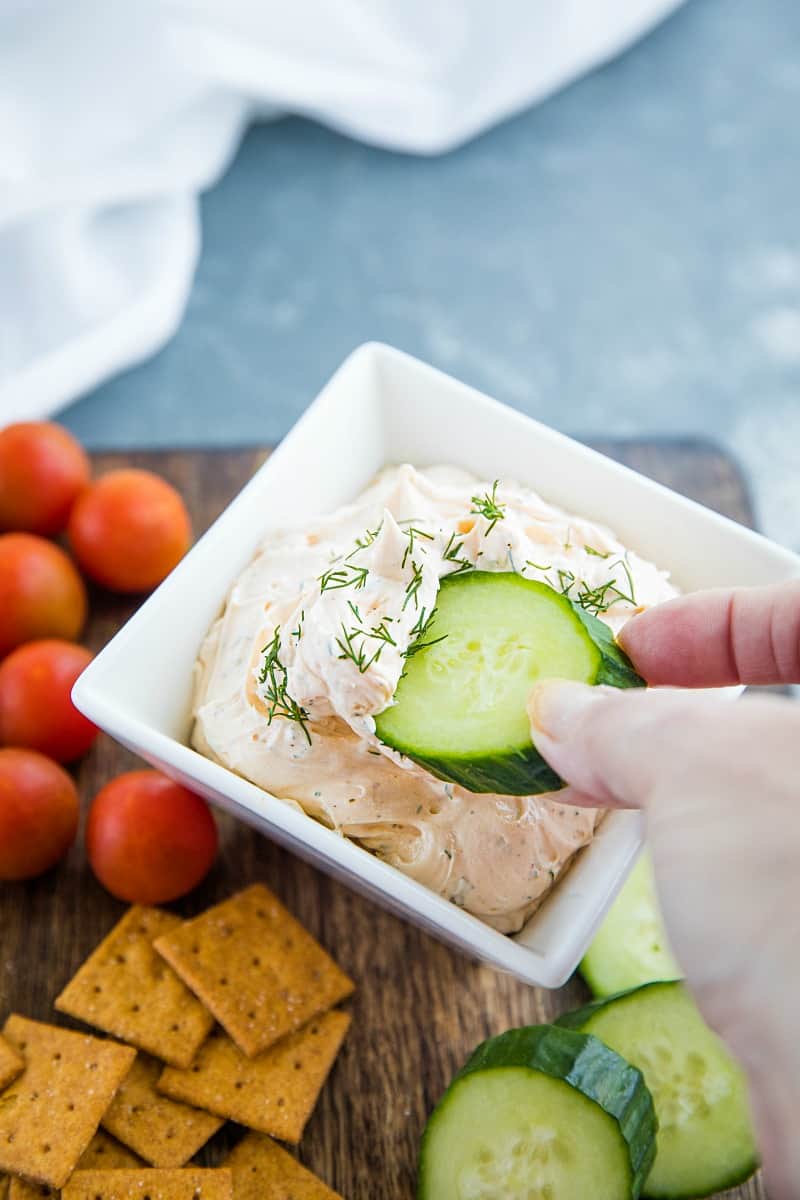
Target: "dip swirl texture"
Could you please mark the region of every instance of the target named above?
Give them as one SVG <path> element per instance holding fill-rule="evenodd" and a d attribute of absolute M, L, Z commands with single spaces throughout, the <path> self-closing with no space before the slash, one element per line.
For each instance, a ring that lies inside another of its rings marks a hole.
<path fill-rule="evenodd" d="M 376 740 L 374 716 L 391 703 L 409 648 L 423 634 L 443 576 L 459 570 L 515 571 L 582 599 L 616 633 L 632 613 L 677 594 L 664 572 L 626 549 L 609 530 L 551 506 L 530 490 L 503 480 L 496 487 L 449 466 L 421 470 L 407 465 L 385 469 L 355 502 L 304 528 L 271 533 L 230 591 L 223 611 L 203 643 L 196 667 L 192 742 L 197 749 L 369 850 L 504 933 L 519 930 L 581 847 L 591 841 L 602 812 L 561 805 L 558 793 L 523 798 L 474 793 L 439 780 Z"/>

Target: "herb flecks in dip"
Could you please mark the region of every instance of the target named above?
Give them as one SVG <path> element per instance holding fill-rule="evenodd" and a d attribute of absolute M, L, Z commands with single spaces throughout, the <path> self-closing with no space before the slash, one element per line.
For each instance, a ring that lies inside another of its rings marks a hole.
<path fill-rule="evenodd" d="M 355 502 L 305 528 L 271 533 L 231 590 L 222 615 L 208 634 L 197 663 L 193 743 L 198 749 L 368 849 L 504 933 L 519 930 L 579 848 L 591 841 L 600 813 L 563 806 L 558 793 L 534 797 L 480 796 L 436 779 L 377 740 L 374 717 L 390 703 L 408 657 L 423 648 L 441 577 L 470 570 L 513 571 L 561 590 L 617 631 L 633 613 L 676 594 L 664 573 L 622 546 L 607 529 L 554 508 L 529 490 L 509 482 L 479 481 L 457 469 L 442 467 L 419 471 L 407 465 L 386 469 Z"/>

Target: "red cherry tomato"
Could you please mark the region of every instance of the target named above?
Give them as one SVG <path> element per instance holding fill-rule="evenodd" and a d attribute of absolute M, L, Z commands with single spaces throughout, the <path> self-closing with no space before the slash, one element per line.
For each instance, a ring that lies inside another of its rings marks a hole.
<path fill-rule="evenodd" d="M 75 837 L 79 816 L 79 803 L 76 787 L 69 775 L 57 764 L 43 755 L 27 749 L 0 749 L 0 880 L 22 880 L 34 877 L 51 868 L 66 854 Z"/>
<path fill-rule="evenodd" d="M 74 437 L 63 427 L 49 422 L 24 422 L 10 425 L 0 431 L 0 530 L 26 531 L 44 535 L 56 534 L 65 528 L 73 504 L 78 494 L 90 480 L 90 465 L 86 453 Z"/>
<path fill-rule="evenodd" d="M 148 471 L 127 469 L 108 472 L 81 494 L 73 508 L 68 527 L 68 534 L 76 559 L 86 574 L 102 585 L 119 592 L 137 592 L 149 590 L 161 582 L 186 553 L 191 542 L 191 522 L 180 494 L 162 478 Z"/>
<path fill-rule="evenodd" d="M 215 858 L 218 844 L 217 829 L 208 805 L 200 797 L 156 771 L 140 770 L 123 774 L 106 785 L 96 796 L 89 811 L 86 833 L 86 847 L 90 864 L 100 882 L 115 896 L 130 903 L 157 904 L 176 899 L 194 888 L 206 875 Z"/>
<path fill-rule="evenodd" d="M 21 643 L 37 638 L 54 637 L 72 640 L 78 636 L 85 621 L 87 609 L 86 589 L 73 563 L 59 547 L 40 537 L 23 533 L 0 534 L 0 658 Z"/>
<path fill-rule="evenodd" d="M 71 762 L 86 752 L 97 735 L 97 728 L 76 709 L 71 700 L 71 690 L 75 681 L 92 659 L 90 651 L 73 643 L 53 639 L 28 642 L 14 650 L 0 665 L 0 743 L 37 750 L 62 763 Z"/>

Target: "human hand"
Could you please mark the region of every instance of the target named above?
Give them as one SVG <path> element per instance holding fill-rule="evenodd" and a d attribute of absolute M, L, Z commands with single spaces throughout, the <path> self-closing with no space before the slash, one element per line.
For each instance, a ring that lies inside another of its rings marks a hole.
<path fill-rule="evenodd" d="M 639 807 L 645 809 L 659 892 L 670 939 L 705 1017 L 733 1049 L 749 1075 L 760 1143 L 775 1200 L 796 1200 L 800 1192 L 800 1146 L 794 1130 L 800 1107 L 800 1041 L 797 1014 L 800 987 L 800 785 L 797 772 L 797 747 L 800 742 L 800 705 L 775 697 L 746 698 L 735 705 L 684 693 L 624 691 L 555 681 L 538 684 L 530 699 L 531 730 L 537 748 L 570 785 L 570 803 L 611 807 Z M 689 687 L 800 682 L 800 582 L 777 587 L 715 591 L 676 599 L 630 620 L 619 639 L 640 672 L 651 683 Z"/>

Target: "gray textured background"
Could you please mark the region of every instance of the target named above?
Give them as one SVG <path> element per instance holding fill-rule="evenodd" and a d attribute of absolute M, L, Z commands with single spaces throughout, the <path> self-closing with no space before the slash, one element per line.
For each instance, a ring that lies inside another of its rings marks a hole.
<path fill-rule="evenodd" d="M 185 323 L 165 351 L 80 400 L 65 415 L 69 426 L 94 447 L 228 445 L 277 440 L 344 356 L 363 339 L 391 341 L 559 428 L 576 434 L 695 433 L 717 438 L 735 453 L 750 474 L 763 527 L 788 544 L 800 546 L 800 1 L 792 0 L 690 0 L 686 7 L 623 57 L 454 153 L 434 160 L 399 156 L 364 147 L 298 118 L 252 128 L 230 173 L 202 201 L 204 248 Z"/>

